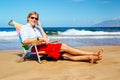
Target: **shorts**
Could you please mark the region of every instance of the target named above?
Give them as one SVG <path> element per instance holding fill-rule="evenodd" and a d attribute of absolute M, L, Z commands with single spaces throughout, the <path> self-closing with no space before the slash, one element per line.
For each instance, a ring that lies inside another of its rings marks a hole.
<path fill-rule="evenodd" d="M 41 44 L 43 45 L 39 44 L 41 45 L 38 44 L 37 46 L 38 52 L 41 51 L 45 51 L 45 53 L 46 53 L 50 56 L 56 59 L 60 59 L 58 58 L 62 55 L 60 53 L 61 45 L 63 44 L 57 43 L 54 44 L 50 43 L 48 44 Z M 35 52 L 35 48 L 33 46 L 32 51 L 33 52 Z"/>

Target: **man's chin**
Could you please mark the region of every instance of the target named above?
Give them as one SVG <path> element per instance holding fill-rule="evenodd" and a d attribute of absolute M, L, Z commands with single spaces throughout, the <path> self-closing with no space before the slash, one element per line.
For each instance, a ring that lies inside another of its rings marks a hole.
<path fill-rule="evenodd" d="M 31 23 L 32 26 L 35 26 L 37 24 L 35 23 Z"/>

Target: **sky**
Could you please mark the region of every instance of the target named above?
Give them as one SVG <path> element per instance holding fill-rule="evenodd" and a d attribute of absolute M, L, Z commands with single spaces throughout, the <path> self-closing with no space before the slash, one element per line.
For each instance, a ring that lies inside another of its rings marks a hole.
<path fill-rule="evenodd" d="M 29 12 L 34 11 L 38 12 L 40 16 L 40 20 L 42 24 L 43 27 L 88 27 L 95 24 L 99 23 L 103 21 L 116 19 L 120 19 L 120 0 L 0 0 L 0 27 L 8 27 L 8 21 L 12 19 L 23 24 L 27 24 L 26 23 L 27 16 Z"/>

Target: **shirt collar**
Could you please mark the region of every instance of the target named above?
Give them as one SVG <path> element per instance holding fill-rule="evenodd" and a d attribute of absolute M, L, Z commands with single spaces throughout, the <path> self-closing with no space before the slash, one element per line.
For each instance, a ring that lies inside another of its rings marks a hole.
<path fill-rule="evenodd" d="M 30 27 L 31 27 L 33 26 L 29 23 L 25 24 Z"/>
<path fill-rule="evenodd" d="M 32 25 L 29 23 L 26 24 L 27 26 L 32 28 Z M 35 27 L 34 26 L 34 28 L 35 28 Z"/>

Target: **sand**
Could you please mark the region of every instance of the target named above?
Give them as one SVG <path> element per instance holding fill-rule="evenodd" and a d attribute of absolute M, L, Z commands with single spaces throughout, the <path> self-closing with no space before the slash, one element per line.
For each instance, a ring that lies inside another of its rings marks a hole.
<path fill-rule="evenodd" d="M 16 61 L 21 57 L 17 54 L 23 53 L 23 51 L 21 50 L 6 50 L 0 51 L 0 80 L 120 80 L 120 46 L 90 46 L 88 47 L 78 47 L 76 48 L 88 51 L 96 51 L 101 48 L 104 48 L 103 59 L 96 64 L 91 64 L 88 62 L 77 62 L 65 60 L 52 61 L 48 61 L 44 60 L 43 59 L 42 64 L 39 64 L 36 60 L 32 61 L 27 61 L 19 63 Z"/>

